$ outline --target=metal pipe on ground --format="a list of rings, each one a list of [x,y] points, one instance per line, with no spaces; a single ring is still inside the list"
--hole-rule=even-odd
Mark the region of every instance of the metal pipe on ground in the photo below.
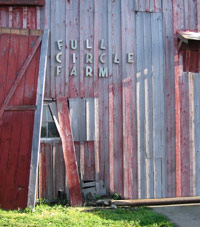
[[[199,196],[197,197],[184,197],[170,198],[152,199],[144,199],[126,200],[113,200],[111,201],[111,205],[122,206],[139,206],[156,205],[166,205],[179,204],[196,203],[200,203],[200,198]]]

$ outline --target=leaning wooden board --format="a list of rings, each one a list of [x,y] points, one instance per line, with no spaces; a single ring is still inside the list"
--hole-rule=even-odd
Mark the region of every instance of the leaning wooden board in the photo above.
[[[43,96],[40,92],[42,91],[41,86],[41,81],[38,85],[38,72],[40,75],[40,80],[46,74],[39,69],[39,62],[41,63],[40,53],[41,51],[42,30],[12,29],[2,28],[0,31],[0,50],[1,54],[0,61],[1,68],[0,77],[1,90],[0,95],[0,110],[1,114],[0,125],[0,207],[6,209],[26,208],[27,204],[30,168],[31,157],[33,153],[37,154],[39,146],[39,141],[37,141],[35,148],[32,153],[32,148],[33,134],[36,128],[34,123],[40,124],[41,119],[36,119],[36,116],[41,107],[42,102],[38,102]],[[37,110],[34,109],[37,104]],[[42,95],[38,98],[38,94]],[[8,107],[12,105],[12,109]],[[37,170],[37,165],[35,167]]]

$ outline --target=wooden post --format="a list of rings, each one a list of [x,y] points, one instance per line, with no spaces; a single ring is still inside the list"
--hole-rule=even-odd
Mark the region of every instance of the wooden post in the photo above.
[[[82,199],[80,185],[80,179],[79,177],[77,164],[75,150],[73,138],[72,133],[69,116],[68,105],[66,97],[58,97],[57,100],[57,104],[58,114],[60,129],[60,133],[62,144],[64,157],[65,165],[66,172],[69,190],[70,199],[72,207],[73,206],[78,206],[82,205]]]
[[[36,101],[37,109],[35,113],[34,125],[33,138],[32,151],[31,158],[30,175],[29,180],[28,201],[27,206],[35,207],[36,187],[38,168],[39,157],[40,141],[40,135],[42,118],[43,106],[44,89],[45,85],[45,80],[47,64],[47,56],[48,46],[49,32],[48,30],[44,30],[42,41],[41,51],[40,62],[39,70],[38,83],[37,94]]]

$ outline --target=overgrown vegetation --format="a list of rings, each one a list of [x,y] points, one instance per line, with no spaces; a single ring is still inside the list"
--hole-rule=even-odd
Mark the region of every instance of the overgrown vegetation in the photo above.
[[[146,227],[172,227],[173,225],[164,217],[151,211],[150,209],[146,208],[119,208],[115,209],[105,208],[78,208],[66,207],[61,205],[57,205],[51,206],[47,204],[40,204],[33,210],[27,208],[23,211],[20,210],[16,211],[8,211],[0,210],[0,226],[13,226],[17,227],[21,226],[25,227],[32,226],[58,226],[81,227],[100,227],[104,226],[109,227]]]

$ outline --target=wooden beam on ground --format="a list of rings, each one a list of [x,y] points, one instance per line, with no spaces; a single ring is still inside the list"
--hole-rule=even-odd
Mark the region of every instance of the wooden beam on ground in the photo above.
[[[28,5],[35,6],[41,6],[45,5],[45,0],[0,0],[0,5],[12,5],[12,6],[17,5],[21,5],[30,6]]]
[[[144,199],[126,200],[113,200],[112,199],[111,204],[118,206],[135,206],[152,205],[165,205],[178,204],[195,203],[200,203],[200,197],[198,196],[196,197],[180,197],[172,198],[154,199]]]
[[[58,117],[59,121],[60,129],[60,133],[62,144],[64,157],[66,172],[69,190],[70,199],[72,207],[73,206],[78,206],[82,205],[82,200],[80,184],[80,180],[79,176],[77,163],[76,158],[74,143],[72,134],[72,130],[71,128],[69,115],[68,104],[66,97],[58,97],[57,100]]]

